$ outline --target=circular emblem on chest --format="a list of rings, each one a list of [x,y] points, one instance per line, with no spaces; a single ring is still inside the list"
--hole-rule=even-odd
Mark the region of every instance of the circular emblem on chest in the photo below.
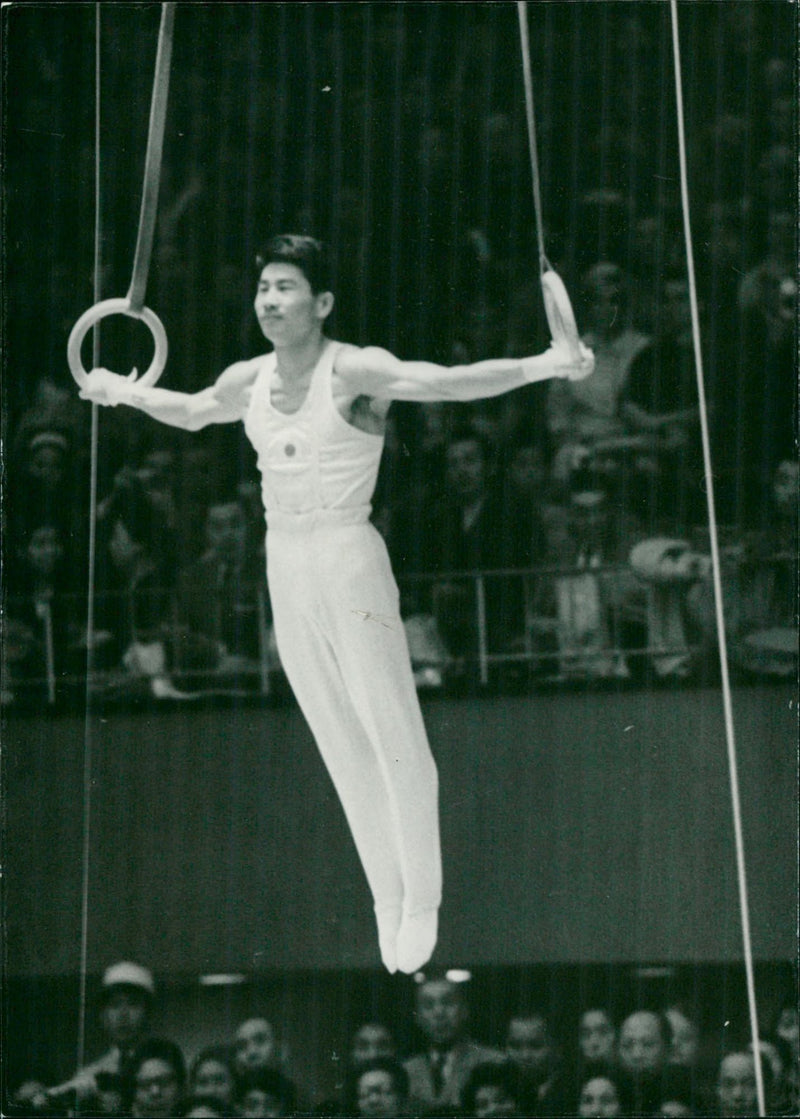
[[[296,451],[295,445],[291,443],[286,443],[284,449],[286,457],[292,457],[295,455]]]

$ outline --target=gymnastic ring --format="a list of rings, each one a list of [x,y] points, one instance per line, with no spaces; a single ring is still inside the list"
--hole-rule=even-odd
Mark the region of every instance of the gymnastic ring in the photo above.
[[[553,342],[566,345],[575,361],[581,361],[580,338],[571,302],[561,277],[551,268],[542,273],[540,278],[547,320]]]
[[[69,336],[67,351],[67,358],[71,373],[80,388],[86,388],[89,375],[82,365],[81,349],[84,338],[90,328],[105,317],[115,314],[123,314],[143,322],[149,329],[152,335],[155,347],[155,353],[149,368],[137,379],[137,383],[150,386],[156,383],[164,369],[168,354],[168,343],[165,329],[160,319],[152,310],[145,306],[138,310],[131,307],[127,298],[112,298],[98,303],[86,311],[76,322]]]

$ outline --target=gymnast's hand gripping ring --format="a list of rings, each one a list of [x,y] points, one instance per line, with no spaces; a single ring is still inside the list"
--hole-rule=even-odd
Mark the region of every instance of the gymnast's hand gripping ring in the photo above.
[[[168,352],[168,343],[165,329],[157,314],[144,305],[141,309],[134,309],[127,298],[112,298],[98,303],[86,311],[76,322],[69,336],[67,351],[68,362],[72,375],[81,389],[87,387],[89,375],[82,365],[81,348],[84,337],[91,327],[105,317],[115,314],[123,314],[142,321],[149,328],[156,348],[151,364],[144,374],[138,378],[138,383],[147,386],[152,386],[157,382],[166,364]]]
[[[580,338],[572,306],[564,284],[559,275],[552,268],[542,272],[540,277],[547,319],[553,343],[565,345],[575,361],[580,362],[581,358]]]

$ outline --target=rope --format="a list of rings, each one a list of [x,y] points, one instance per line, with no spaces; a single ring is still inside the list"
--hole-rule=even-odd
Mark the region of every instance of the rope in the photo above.
[[[93,402],[91,414],[89,520],[83,770],[83,827],[81,865],[81,914],[77,1056],[77,1068],[83,1067],[85,1060],[89,926],[90,864],[92,793],[92,688],[94,667],[97,497],[98,457],[98,406]],[[126,298],[130,308],[137,313],[143,310],[157,211],[171,54],[175,3],[163,3],[152,97],[141,207],[131,284]],[[93,293],[95,308],[100,304],[102,267],[101,164],[101,4],[95,7],[95,174],[94,195],[95,217],[93,277]],[[93,368],[100,365],[100,327],[98,314],[93,321]]]
[[[521,38],[527,125],[532,175],[534,210],[536,219],[540,272],[542,273],[551,267],[545,253],[542,214],[540,180],[537,145],[532,78],[531,70],[527,7],[526,0],[518,0],[517,5]]]
[[[91,414],[88,571],[87,580],[86,662],[85,683],[83,773],[83,827],[81,869],[82,873],[78,1035],[77,1044],[77,1068],[83,1067],[85,1059],[88,958],[90,848],[92,795],[92,687],[94,660],[97,484],[98,464],[98,404],[92,403]],[[100,140],[101,132],[101,7],[96,5],[95,31],[95,167],[94,200],[95,212],[93,282],[93,297],[95,304],[99,302],[102,270],[101,182]],[[100,327],[98,322],[93,329],[93,368],[100,365]]]
[[[174,19],[174,2],[162,3],[162,9],[154,77],[139,226],[135,250],[132,280],[126,297],[133,310],[142,310],[149,270],[157,213],[169,79]]]
[[[712,467],[702,359],[697,294],[690,222],[677,9],[677,0],[670,0],[675,77],[681,192],[690,297],[692,330],[697,379],[710,536],[715,607],[720,659],[722,689],[731,792],[744,956],[759,1113],[762,1117],[766,1115],[764,1088],[759,1051],[759,1035],[753,969],[742,823],[739,794],[737,761],[728,666]]]

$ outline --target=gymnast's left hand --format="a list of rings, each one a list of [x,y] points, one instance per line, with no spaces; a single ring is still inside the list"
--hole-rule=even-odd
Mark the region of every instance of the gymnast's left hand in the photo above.
[[[572,350],[563,342],[558,341],[551,344],[550,352],[553,356],[557,364],[555,375],[574,381],[582,380],[591,375],[595,367],[595,359],[593,351],[582,342],[578,342],[580,357],[576,358]]]
[[[100,405],[111,406],[129,402],[131,390],[138,374],[135,369],[128,377],[117,374],[103,368],[96,368],[87,374],[86,382],[79,392],[80,398]]]

